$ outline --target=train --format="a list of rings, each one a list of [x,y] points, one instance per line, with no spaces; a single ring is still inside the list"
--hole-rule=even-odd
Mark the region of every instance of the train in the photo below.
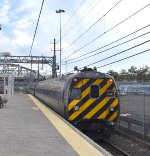
[[[119,117],[120,107],[119,103],[119,99],[117,87],[115,81],[113,77],[109,75],[104,73],[98,72],[96,68],[90,68],[84,67],[81,71],[76,67],[77,73],[70,74],[60,77],[54,78],[30,85],[28,92],[33,95],[69,122],[74,126],[83,132],[92,132],[108,136],[110,136],[111,132],[114,128],[116,124]]]

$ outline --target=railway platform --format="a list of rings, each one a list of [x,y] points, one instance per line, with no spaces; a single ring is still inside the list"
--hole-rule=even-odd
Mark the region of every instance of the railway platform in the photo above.
[[[4,107],[0,109],[0,156],[37,156],[35,155],[42,156],[64,156],[69,155],[73,156],[80,155],[86,155],[86,156],[90,155],[94,156],[111,155],[106,151],[73,127],[51,110],[42,104],[35,98],[29,94],[16,93],[12,98],[8,100],[8,103]]]

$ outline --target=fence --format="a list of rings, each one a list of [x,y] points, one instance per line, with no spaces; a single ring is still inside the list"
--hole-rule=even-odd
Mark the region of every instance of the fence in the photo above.
[[[120,84],[118,85],[120,98],[120,123],[121,125],[126,127],[130,130],[138,131],[139,132],[146,136],[149,136],[150,126],[150,83],[145,84],[141,84],[132,83],[128,84]]]

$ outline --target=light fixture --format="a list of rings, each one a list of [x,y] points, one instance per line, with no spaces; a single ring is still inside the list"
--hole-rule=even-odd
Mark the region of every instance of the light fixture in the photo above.
[[[79,106],[74,106],[73,109],[74,111],[78,111],[79,110]]]

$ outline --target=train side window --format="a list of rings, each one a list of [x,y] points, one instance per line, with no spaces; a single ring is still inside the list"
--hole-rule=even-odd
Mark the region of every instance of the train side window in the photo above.
[[[50,92],[51,98],[53,96],[53,92],[51,90]]]
[[[81,97],[81,89],[77,88],[73,88],[70,95],[71,99],[80,99]]]
[[[62,96],[62,101],[64,101],[64,93],[65,95],[64,90]]]
[[[91,85],[91,89],[90,96],[92,98],[99,98],[100,94],[99,96],[99,92],[100,88],[99,85]]]

